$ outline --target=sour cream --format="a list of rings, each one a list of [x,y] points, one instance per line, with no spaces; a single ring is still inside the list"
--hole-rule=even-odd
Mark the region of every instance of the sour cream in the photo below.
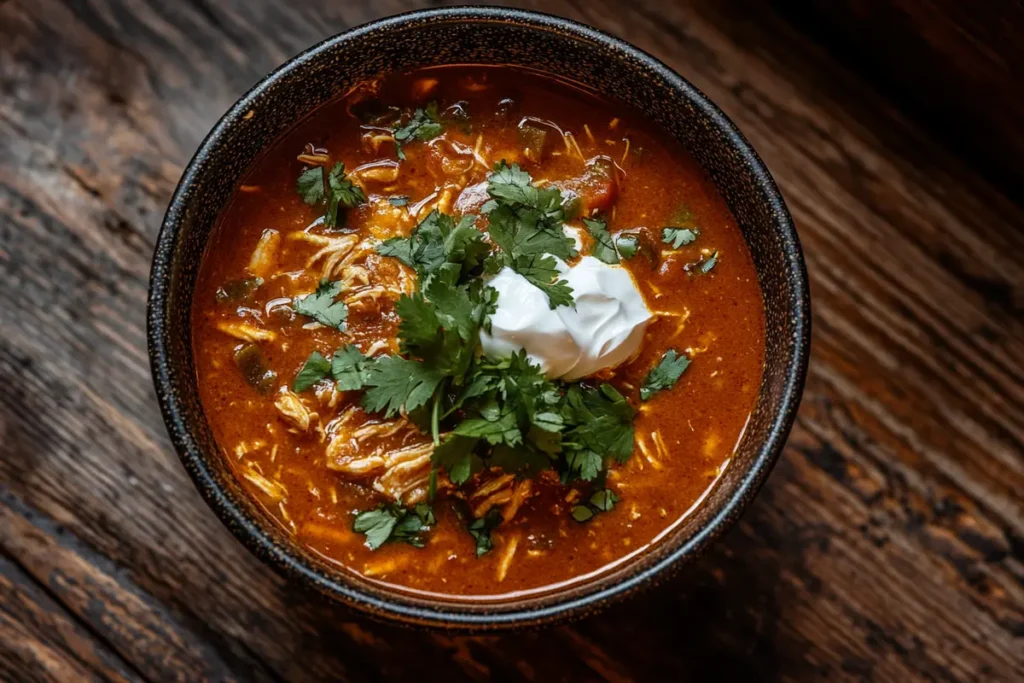
[[[530,359],[541,367],[547,377],[575,380],[618,365],[632,357],[640,346],[647,323],[652,316],[629,273],[623,268],[606,264],[587,255],[571,268],[561,264],[562,277],[574,291],[575,307],[561,306],[552,310],[544,293],[510,268],[503,269],[489,283],[498,293],[497,310],[491,317],[491,333],[481,332],[482,349],[488,357],[497,359],[525,349]]]

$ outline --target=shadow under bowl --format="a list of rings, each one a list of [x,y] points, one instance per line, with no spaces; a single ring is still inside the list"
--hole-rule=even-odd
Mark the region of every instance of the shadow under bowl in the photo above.
[[[404,623],[475,631],[533,625],[585,615],[660,579],[699,555],[739,517],[763,483],[783,448],[800,400],[809,356],[810,305],[805,269],[796,232],[775,183],[753,149],[724,114],[697,89],[659,61],[623,41],[583,25],[547,15],[501,8],[453,8],[416,12],[383,19],[329,39],[299,55],[262,80],[232,107],[205,139],[183,175],[164,220],[152,264],[148,314],[148,343],[156,391],[174,447],[203,497],[230,530],[262,560],[288,576],[336,600],[374,616]],[[596,577],[550,593],[493,603],[423,598],[387,588],[327,565],[272,523],[241,489],[212,437],[198,395],[190,325],[191,301],[203,253],[220,213],[251,164],[266,148],[310,112],[359,82],[393,72],[440,64],[510,64],[571,79],[641,112],[684,146],[710,177],[734,214],[752,253],[764,299],[766,354],[761,392],[745,433],[727,470],[692,514],[650,549]]]

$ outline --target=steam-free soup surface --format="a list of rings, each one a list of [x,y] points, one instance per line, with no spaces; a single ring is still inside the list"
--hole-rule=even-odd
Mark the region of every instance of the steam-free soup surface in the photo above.
[[[641,550],[682,519],[712,486],[734,452],[760,389],[764,353],[762,299],[747,246],[726,204],[697,166],[670,137],[635,113],[557,81],[517,70],[466,66],[415,72],[364,84],[300,122],[254,164],[223,214],[204,261],[194,299],[193,340],[202,405],[213,433],[240,482],[274,522],[335,567],[409,590],[464,596],[496,596],[543,589],[586,576]],[[583,234],[582,254],[593,254],[597,241],[580,219],[597,218],[608,226],[621,268],[627,268],[653,316],[634,359],[582,382],[585,389],[609,383],[633,409],[633,449],[627,458],[605,459],[598,476],[585,479],[551,469],[507,472],[474,455],[472,476],[460,486],[430,457],[435,445],[429,423],[422,430],[405,417],[364,408],[365,387],[340,391],[331,370],[309,358],[348,347],[371,359],[402,354],[397,300],[418,291],[418,273],[376,246],[391,238],[406,237],[431,213],[478,216],[473,226],[487,232],[488,179],[501,159],[530,175],[533,186],[561,190],[566,223]],[[669,351],[691,361],[678,378],[641,399],[641,390]],[[295,302],[313,294],[322,280],[337,283],[310,307]],[[336,219],[330,216],[332,191],[339,197]],[[357,514],[376,512],[355,531]],[[382,543],[389,517],[399,517]]]

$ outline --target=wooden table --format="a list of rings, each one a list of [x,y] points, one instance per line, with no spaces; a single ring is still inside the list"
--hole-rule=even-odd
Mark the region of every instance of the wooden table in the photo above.
[[[242,549],[201,501],[169,445],[151,386],[144,336],[144,310],[151,252],[163,212],[184,164],[221,113],[258,78],[308,44],[376,17],[421,5],[410,0],[376,2],[237,0],[10,0],[0,4],[0,677],[8,680],[528,680],[532,681],[641,680],[1022,680],[1024,664],[1024,210],[893,106],[867,81],[763,3],[572,0],[524,3],[605,28],[656,54],[710,95],[750,138],[779,182],[801,231],[814,297],[814,356],[801,412],[785,453],[757,503],[724,541],[670,584],[576,625],[505,637],[456,637],[377,625],[288,584]]]

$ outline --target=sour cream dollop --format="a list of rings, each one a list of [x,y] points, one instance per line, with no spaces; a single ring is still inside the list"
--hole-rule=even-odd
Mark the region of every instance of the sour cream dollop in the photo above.
[[[647,323],[652,316],[628,272],[623,268],[606,264],[587,255],[571,268],[561,264],[562,277],[574,291],[575,307],[561,306],[552,310],[544,293],[510,268],[504,268],[489,283],[498,293],[497,310],[491,317],[491,333],[481,332],[482,349],[489,358],[502,358],[524,349],[532,361],[540,366],[547,377],[576,380],[622,363],[634,355],[640,346]]]

